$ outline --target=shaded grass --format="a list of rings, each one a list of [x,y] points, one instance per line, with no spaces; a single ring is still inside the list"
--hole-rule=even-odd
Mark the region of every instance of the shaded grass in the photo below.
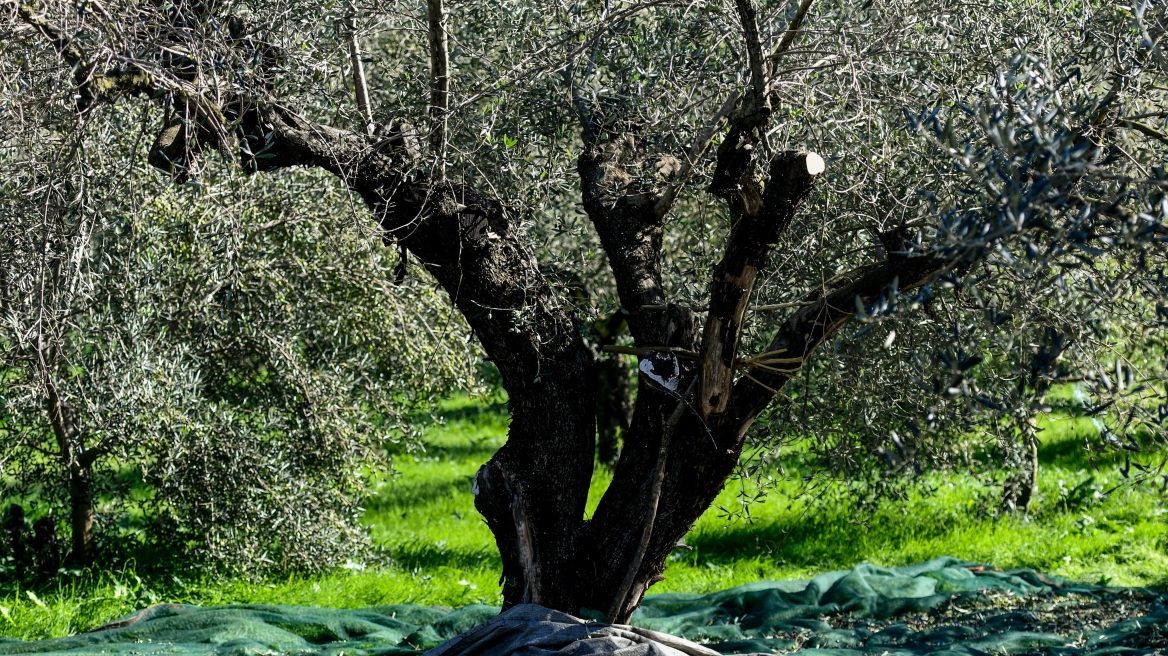
[[[1028,516],[994,517],[984,509],[996,505],[995,492],[966,475],[930,475],[902,501],[883,502],[869,515],[858,514],[852,500],[829,485],[822,500],[810,500],[801,478],[781,480],[763,501],[750,506],[750,521],[726,516],[739,508],[740,497],[758,492],[745,482],[728,486],[686,539],[692,550],[674,552],[664,581],[651,592],[710,592],[757,580],[803,578],[867,561],[884,565],[911,564],[944,554],[1005,567],[1027,567],[1078,580],[1125,585],[1163,585],[1168,582],[1168,532],[1160,497],[1124,486],[1103,497],[1099,494],[1117,485],[1122,458],[1085,452],[1083,437],[1096,429],[1089,418],[1068,418],[1050,423],[1042,436],[1040,494]],[[36,592],[41,607],[19,589],[0,589],[0,603],[11,619],[0,617],[0,636],[33,639],[85,631],[153,601],[205,604],[270,603],[352,608],[392,603],[438,604],[451,607],[474,603],[499,603],[499,558],[490,532],[473,507],[472,483],[475,472],[503,442],[507,423],[505,408],[497,402],[488,408],[467,398],[443,402],[440,412],[447,422],[428,431],[425,450],[399,457],[395,465],[401,474],[379,484],[365,505],[370,534],[388,551],[388,564],[344,569],[328,575],[260,581],[184,581],[173,577],[142,582],[129,571],[68,576]],[[590,513],[609,481],[608,472],[598,469],[590,493]]]

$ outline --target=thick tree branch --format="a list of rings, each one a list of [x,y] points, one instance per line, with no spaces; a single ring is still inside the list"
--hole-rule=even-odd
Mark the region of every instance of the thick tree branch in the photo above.
[[[99,101],[109,101],[121,94],[134,94],[156,91],[155,81],[149,73],[136,68],[98,73],[96,62],[91,62],[86,54],[70,35],[37,12],[32,4],[21,4],[13,0],[2,0],[0,6],[13,11],[21,21],[36,29],[53,47],[64,62],[72,68],[76,94],[75,104],[79,112],[86,111]]]
[[[948,261],[930,257],[913,257],[895,256],[883,262],[862,267],[835,277],[803,300],[801,309],[791,314],[781,326],[765,352],[784,360],[784,368],[797,369],[817,347],[829,338],[837,328],[856,315],[858,304],[869,304],[890,291],[894,284],[902,292],[920,287],[952,266]],[[759,371],[754,375],[758,380],[742,377],[734,386],[732,403],[727,415],[727,433],[722,437],[725,441],[740,444],[749,426],[773,399],[791,377],[791,373]]]
[[[570,602],[550,594],[538,581],[566,579],[564,553],[571,553],[582,521],[594,456],[594,400],[591,388],[580,388],[580,380],[591,380],[592,355],[581,339],[569,305],[558,298],[540,271],[508,206],[464,185],[430,182],[419,172],[420,152],[410,141],[413,129],[400,122],[392,134],[381,140],[312,123],[284,108],[260,105],[243,115],[250,150],[269,157],[251,160],[252,169],[265,169],[304,165],[331,170],[362,196],[387,235],[405,246],[441,284],[475,332],[488,356],[498,367],[509,395],[512,421],[508,442],[478,473],[476,504],[495,534],[504,557],[505,596],[509,603],[534,601],[565,608]],[[545,410],[550,402],[558,409],[554,414]]]
[[[663,483],[656,500],[653,526],[646,553],[655,555],[642,561],[636,580],[642,582],[625,596],[626,610],[634,608],[644,593],[646,585],[659,578],[668,554],[706,508],[711,504],[738,463],[747,428],[792,375],[753,371],[759,382],[743,376],[734,386],[731,405],[726,412],[703,421],[694,408],[678,401],[638,403],[634,430],[639,422],[653,423],[653,415],[663,418],[680,408],[684,416],[693,412],[689,420],[677,422],[678,431],[670,439]],[[945,262],[931,258],[902,258],[897,262],[890,261],[862,268],[842,276],[804,300],[808,304],[788,318],[768,350],[790,349],[787,344],[800,344],[802,348],[793,350],[802,360],[856,312],[856,301],[868,303],[886,293],[897,280],[902,290],[922,285],[948,266]],[[654,490],[646,481],[657,480],[649,470],[639,478],[621,475],[620,467],[626,465],[623,456],[613,483],[594,515],[592,533],[604,546],[602,553],[623,553],[636,547],[625,537],[625,545],[610,535],[612,527],[631,514],[643,512],[632,499],[643,499]],[[640,459],[655,464],[650,447],[640,451]]]
[[[787,152],[776,155],[771,162],[769,181],[764,192],[757,199],[733,204],[739,209],[723,259],[716,269],[711,289],[711,301],[702,343],[701,383],[699,401],[704,419],[725,411],[730,402],[738,347],[756,279],[780,234],[786,229],[824,167],[823,159],[814,153]]]
[[[651,191],[638,191],[638,181],[633,180],[623,166],[630,160],[643,156],[636,137],[632,135],[608,136],[608,139],[587,149],[578,161],[584,207],[597,231],[613,272],[622,306],[627,313],[630,332],[638,346],[659,345],[695,349],[697,333],[696,318],[691,310],[667,303],[662,283],[660,255],[663,241],[664,215],[657,212],[658,196]],[[666,308],[662,310],[647,310],[646,306]]]
[[[431,118],[430,135],[431,150],[436,162],[434,175],[435,181],[440,182],[445,178],[447,138],[447,123],[449,111],[449,56],[446,17],[442,0],[427,0],[429,56],[430,60],[430,88],[431,92],[429,113]]]
[[[763,53],[762,43],[757,20],[757,11],[753,0],[736,0],[736,6],[743,32],[748,59],[748,63],[751,74],[751,83],[754,96],[766,103],[766,95],[767,79],[766,72],[767,68]]]

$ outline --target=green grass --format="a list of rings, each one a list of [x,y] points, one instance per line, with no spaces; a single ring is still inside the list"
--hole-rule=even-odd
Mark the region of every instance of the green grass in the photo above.
[[[675,552],[664,581],[651,591],[709,592],[756,580],[801,578],[867,561],[888,566],[915,563],[940,555],[951,555],[1004,567],[1029,567],[1073,579],[1122,585],[1164,585],[1168,580],[1168,529],[1158,495],[1123,487],[1098,500],[1091,492],[1108,489],[1120,481],[1117,458],[1089,461],[1079,445],[1084,433],[1095,430],[1089,420],[1067,419],[1050,423],[1043,434],[1041,495],[1028,516],[995,518],[977,508],[990,491],[963,475],[932,476],[904,501],[883,503],[859,525],[854,504],[827,488],[827,498],[814,503],[798,497],[804,484],[799,477],[781,481],[764,501],[750,506],[750,521],[728,518],[716,508],[737,509],[739,484],[732,484],[686,539],[692,550]],[[397,460],[400,476],[382,483],[365,507],[373,538],[388,549],[393,564],[361,570],[343,570],[328,575],[263,581],[140,581],[130,572],[103,572],[66,577],[29,597],[24,590],[0,588],[0,636],[33,639],[84,631],[141,606],[160,600],[200,604],[269,603],[356,607],[393,603],[457,605],[499,602],[499,561],[490,532],[473,507],[471,488],[474,472],[503,442],[507,418],[499,407],[484,412],[482,405],[462,398],[442,404],[446,424],[429,430],[424,451]],[[591,492],[593,508],[609,479],[599,470]]]

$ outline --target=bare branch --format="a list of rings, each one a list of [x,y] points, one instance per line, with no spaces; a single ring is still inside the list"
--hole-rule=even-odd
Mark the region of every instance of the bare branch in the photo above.
[[[733,91],[724,103],[695,141],[688,152],[680,170],[675,179],[666,189],[657,200],[655,210],[659,217],[663,217],[672,207],[681,188],[691,175],[695,165],[701,158],[717,133],[719,128],[736,106],[741,97],[740,93]]]
[[[801,26],[814,0],[802,0],[801,4],[785,30],[782,38],[775,48],[767,58],[767,67],[768,79],[773,81],[779,60],[788,52],[799,32]]]
[[[372,134],[374,126],[367,83],[359,43],[356,22],[356,6],[350,2],[349,34],[349,54],[352,71],[355,95],[359,112],[365,124],[364,131],[368,134]]]
[[[12,0],[4,0],[0,5],[9,8],[14,8],[16,14],[21,21],[31,26],[47,39],[62,59],[72,67],[74,82],[77,86],[77,96],[75,101],[78,111],[83,112],[90,108],[97,100],[107,99],[123,91],[136,92],[150,89],[153,85],[149,75],[144,73],[140,76],[117,74],[107,76],[96,74],[96,65],[92,63],[71,36],[67,35],[63,29],[47,20],[36,12],[32,4],[20,4]]]
[[[616,345],[604,345],[601,350],[606,353],[612,353],[630,355],[634,355],[640,357],[645,357],[653,353],[660,352],[672,353],[680,357],[690,359],[697,359],[700,355],[694,351],[677,347],[662,346],[650,347],[628,347]]]
[[[446,19],[442,0],[427,0],[431,95],[429,113],[431,118],[430,141],[432,154],[436,162],[434,178],[436,183],[445,179],[447,133],[447,122],[449,111],[449,56]]]
[[[755,378],[743,378],[734,383],[732,404],[727,414],[731,419],[728,434],[722,437],[731,440],[742,440],[749,426],[815,349],[832,335],[837,328],[855,316],[858,302],[869,303],[888,291],[895,284],[900,291],[907,291],[920,287],[952,266],[950,262],[930,257],[908,257],[898,256],[877,264],[867,265],[837,276],[809,294],[802,303],[802,307],[791,315],[781,326],[764,354],[783,354],[782,363],[796,366],[787,371],[769,372],[761,369]]]
[[[757,19],[757,13],[753,0],[736,0],[736,4],[743,31],[751,75],[751,83],[756,97],[765,101],[767,84],[766,69]]]
[[[1121,125],[1131,128],[1168,146],[1168,136],[1161,132],[1145,124],[1139,122],[1128,120],[1122,120]]]

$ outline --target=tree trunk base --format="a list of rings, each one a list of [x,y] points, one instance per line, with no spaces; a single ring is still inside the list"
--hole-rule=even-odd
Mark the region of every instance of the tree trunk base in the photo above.
[[[506,611],[493,620],[468,631],[427,652],[425,656],[479,656],[499,654],[526,653],[526,649],[538,644],[540,654],[589,654],[597,656],[616,654],[623,656],[719,656],[719,652],[680,638],[636,627],[587,621],[565,613],[533,604],[520,604]]]

